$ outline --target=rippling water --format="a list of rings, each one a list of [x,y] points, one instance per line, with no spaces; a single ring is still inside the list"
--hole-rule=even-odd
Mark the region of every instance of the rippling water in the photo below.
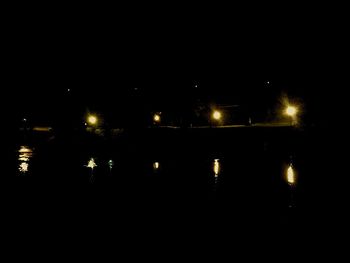
[[[18,151],[18,160],[19,164],[18,169],[21,174],[24,174],[28,172],[29,168],[30,162],[33,156],[33,149],[28,146],[20,146],[20,148]]]
[[[82,232],[100,229],[111,231],[123,231],[151,235],[164,233],[162,229],[172,230],[172,234],[183,233],[195,229],[200,233],[225,233],[232,236],[244,226],[250,229],[270,229],[265,226],[278,226],[285,231],[320,220],[318,215],[307,217],[318,207],[321,212],[330,195],[324,196],[324,186],[328,185],[330,172],[319,141],[300,132],[286,130],[270,131],[261,130],[235,131],[215,130],[209,133],[197,131],[152,131],[128,134],[112,139],[101,137],[61,137],[33,139],[27,142],[23,141],[12,148],[12,161],[7,163],[9,180],[3,184],[7,202],[10,207],[7,214],[13,217],[12,222],[20,221],[24,218],[33,225],[42,224],[49,222],[69,228],[73,224],[80,227]]]
[[[83,143],[61,141],[46,143],[37,142],[36,148],[26,145],[20,146],[16,153],[18,158],[17,165],[17,174],[28,177],[27,182],[31,187],[39,189],[50,187],[55,190],[68,188],[74,189],[78,192],[87,187],[101,191],[105,194],[117,195],[123,193],[127,196],[132,195],[132,199],[149,200],[156,203],[160,201],[181,202],[185,200],[206,203],[216,202],[220,204],[229,203],[238,207],[244,206],[259,207],[275,207],[280,208],[297,206],[296,200],[291,194],[298,192],[299,180],[303,181],[304,174],[299,171],[300,159],[298,154],[304,151],[303,146],[293,141],[284,141],[279,138],[269,137],[260,137],[253,139],[249,136],[237,134],[238,138],[232,138],[231,134],[223,134],[223,136],[185,137],[172,138],[165,136],[151,135],[151,137],[140,138],[136,137],[128,138],[126,144],[122,141],[96,142],[87,140]],[[302,171],[308,164],[302,161]]]

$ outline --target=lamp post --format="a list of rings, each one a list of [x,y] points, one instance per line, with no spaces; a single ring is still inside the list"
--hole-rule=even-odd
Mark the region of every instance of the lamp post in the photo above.
[[[217,110],[216,109],[213,113],[213,119],[218,121],[221,120],[222,116],[221,112]]]
[[[161,122],[161,117],[160,113],[155,113],[153,116],[153,120],[154,124],[155,124],[159,125]]]
[[[295,125],[296,123],[298,111],[298,108],[297,107],[292,105],[288,105],[285,110],[285,115],[287,115],[291,120],[291,125]]]
[[[222,118],[223,118],[222,114],[219,110],[215,110],[212,112],[212,116],[211,116],[213,121],[217,124],[220,124],[222,122]]]
[[[89,124],[93,126],[96,126],[98,122],[98,118],[94,115],[89,115],[87,118],[88,125]]]

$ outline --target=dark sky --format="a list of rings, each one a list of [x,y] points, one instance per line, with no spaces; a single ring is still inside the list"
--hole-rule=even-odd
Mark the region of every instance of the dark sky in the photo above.
[[[325,98],[333,97],[325,90],[332,84],[332,94],[338,91],[334,84],[335,80],[341,83],[342,68],[338,60],[343,54],[344,37],[342,30],[344,24],[342,15],[335,16],[330,9],[314,7],[281,6],[275,7],[265,5],[250,7],[206,6],[197,4],[190,6],[156,6],[116,7],[112,9],[99,9],[83,6],[76,6],[66,9],[42,7],[38,9],[31,7],[31,13],[24,8],[12,9],[12,13],[5,18],[3,38],[5,43],[3,50],[6,95],[15,103],[19,101],[27,104],[29,100],[48,104],[56,97],[61,95],[69,88],[86,101],[99,99],[102,104],[105,98],[111,100],[112,93],[121,100],[136,88],[148,98],[158,101],[178,100],[189,96],[194,85],[198,84],[203,93],[234,101],[236,97],[248,97],[254,101],[260,99],[263,94],[285,92],[299,96],[318,105]],[[272,85],[266,86],[266,81],[270,81]]]

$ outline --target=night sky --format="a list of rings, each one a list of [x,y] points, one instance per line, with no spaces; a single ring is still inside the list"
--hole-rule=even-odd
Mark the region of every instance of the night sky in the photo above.
[[[273,9],[268,6],[257,6],[250,8],[194,5],[190,6],[164,6],[164,12],[158,11],[151,6],[121,7],[107,13],[87,11],[88,7],[76,6],[62,12],[60,8],[54,8],[47,12],[40,11],[28,12],[22,7],[9,15],[5,21],[3,57],[6,95],[10,100],[16,115],[21,116],[32,110],[36,112],[54,106],[54,112],[66,101],[67,89],[71,89],[76,104],[87,107],[113,111],[118,104],[122,108],[144,104],[152,108],[175,107],[180,104],[191,104],[196,93],[208,102],[257,105],[271,103],[283,93],[306,101],[310,111],[321,110],[326,98],[328,105],[333,105],[341,88],[343,70],[338,61],[342,54],[342,16],[327,19],[332,11],[321,8],[282,6]],[[48,109],[45,114],[50,114]]]
[[[250,252],[255,251],[253,242],[260,248],[269,237],[286,249],[285,258],[300,251],[300,242],[305,242],[308,250],[314,242],[310,242],[309,235],[324,245],[318,235],[336,232],[343,233],[349,222],[347,217],[348,197],[346,143],[348,139],[347,125],[349,44],[348,39],[348,9],[323,4],[265,3],[248,2],[247,6],[215,3],[169,3],[129,2],[113,6],[90,4],[19,4],[2,8],[0,32],[1,50],[1,108],[6,158],[1,169],[2,176],[11,184],[2,183],[1,193],[5,193],[1,205],[9,234],[5,244],[28,247],[31,243],[40,254],[56,242],[59,256],[67,242],[74,249],[82,243],[89,256],[100,245],[108,242],[115,257],[127,245],[139,253],[138,246],[157,254],[163,251],[162,246],[175,249],[166,256],[176,255],[181,245],[188,243],[188,249],[198,256],[211,251],[218,257],[222,247],[229,247],[228,256],[236,256],[234,242],[245,243]],[[268,202],[271,193],[272,206],[281,202],[287,189],[292,202],[294,191],[297,202],[284,207],[280,218],[268,213]],[[214,185],[220,205],[209,204],[199,212],[197,202]],[[283,181],[282,170],[288,166],[296,171],[297,184]],[[235,119],[235,112],[220,112],[220,105],[239,105],[243,117]],[[294,235],[297,241],[291,245],[272,235],[269,225],[274,226],[277,233],[290,241]],[[212,164],[222,163],[222,175],[214,178]],[[250,205],[251,200],[263,209],[256,214]],[[266,251],[279,252],[278,246],[269,246]],[[204,105],[206,110],[194,117],[196,111]],[[251,254],[261,257],[262,253],[244,253],[244,259]],[[91,160],[97,163],[96,169],[87,165]],[[32,240],[34,236],[43,241],[44,246]],[[291,103],[291,108],[281,102],[287,98]],[[193,247],[202,243],[200,254]],[[123,245],[109,243],[111,237]],[[29,176],[22,174],[24,164]],[[249,236],[248,229],[259,238]],[[318,246],[315,255],[322,254]],[[263,230],[264,234],[257,233],[255,229]],[[294,113],[288,113],[288,108],[294,109]],[[342,240],[330,238],[327,242]],[[242,239],[236,234],[243,231]]]

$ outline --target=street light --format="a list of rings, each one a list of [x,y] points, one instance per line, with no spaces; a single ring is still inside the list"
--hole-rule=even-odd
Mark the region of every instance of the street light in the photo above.
[[[161,122],[161,118],[160,114],[156,113],[155,115],[154,113],[153,120],[155,123],[160,123]]]
[[[158,170],[160,167],[160,163],[158,162],[154,162],[153,165],[154,170]]]
[[[219,121],[222,119],[222,113],[220,111],[216,110],[214,111],[212,116],[214,120]]]
[[[89,115],[87,119],[88,123],[91,125],[96,125],[98,121],[98,118],[94,115]]]
[[[287,106],[287,107],[285,111],[285,114],[291,117],[295,117],[297,115],[298,111],[298,109],[294,106],[291,105]]]
[[[298,108],[297,107],[292,105],[288,105],[285,110],[285,115],[286,115],[290,118],[291,122],[291,126],[292,125],[298,124],[297,123]]]

